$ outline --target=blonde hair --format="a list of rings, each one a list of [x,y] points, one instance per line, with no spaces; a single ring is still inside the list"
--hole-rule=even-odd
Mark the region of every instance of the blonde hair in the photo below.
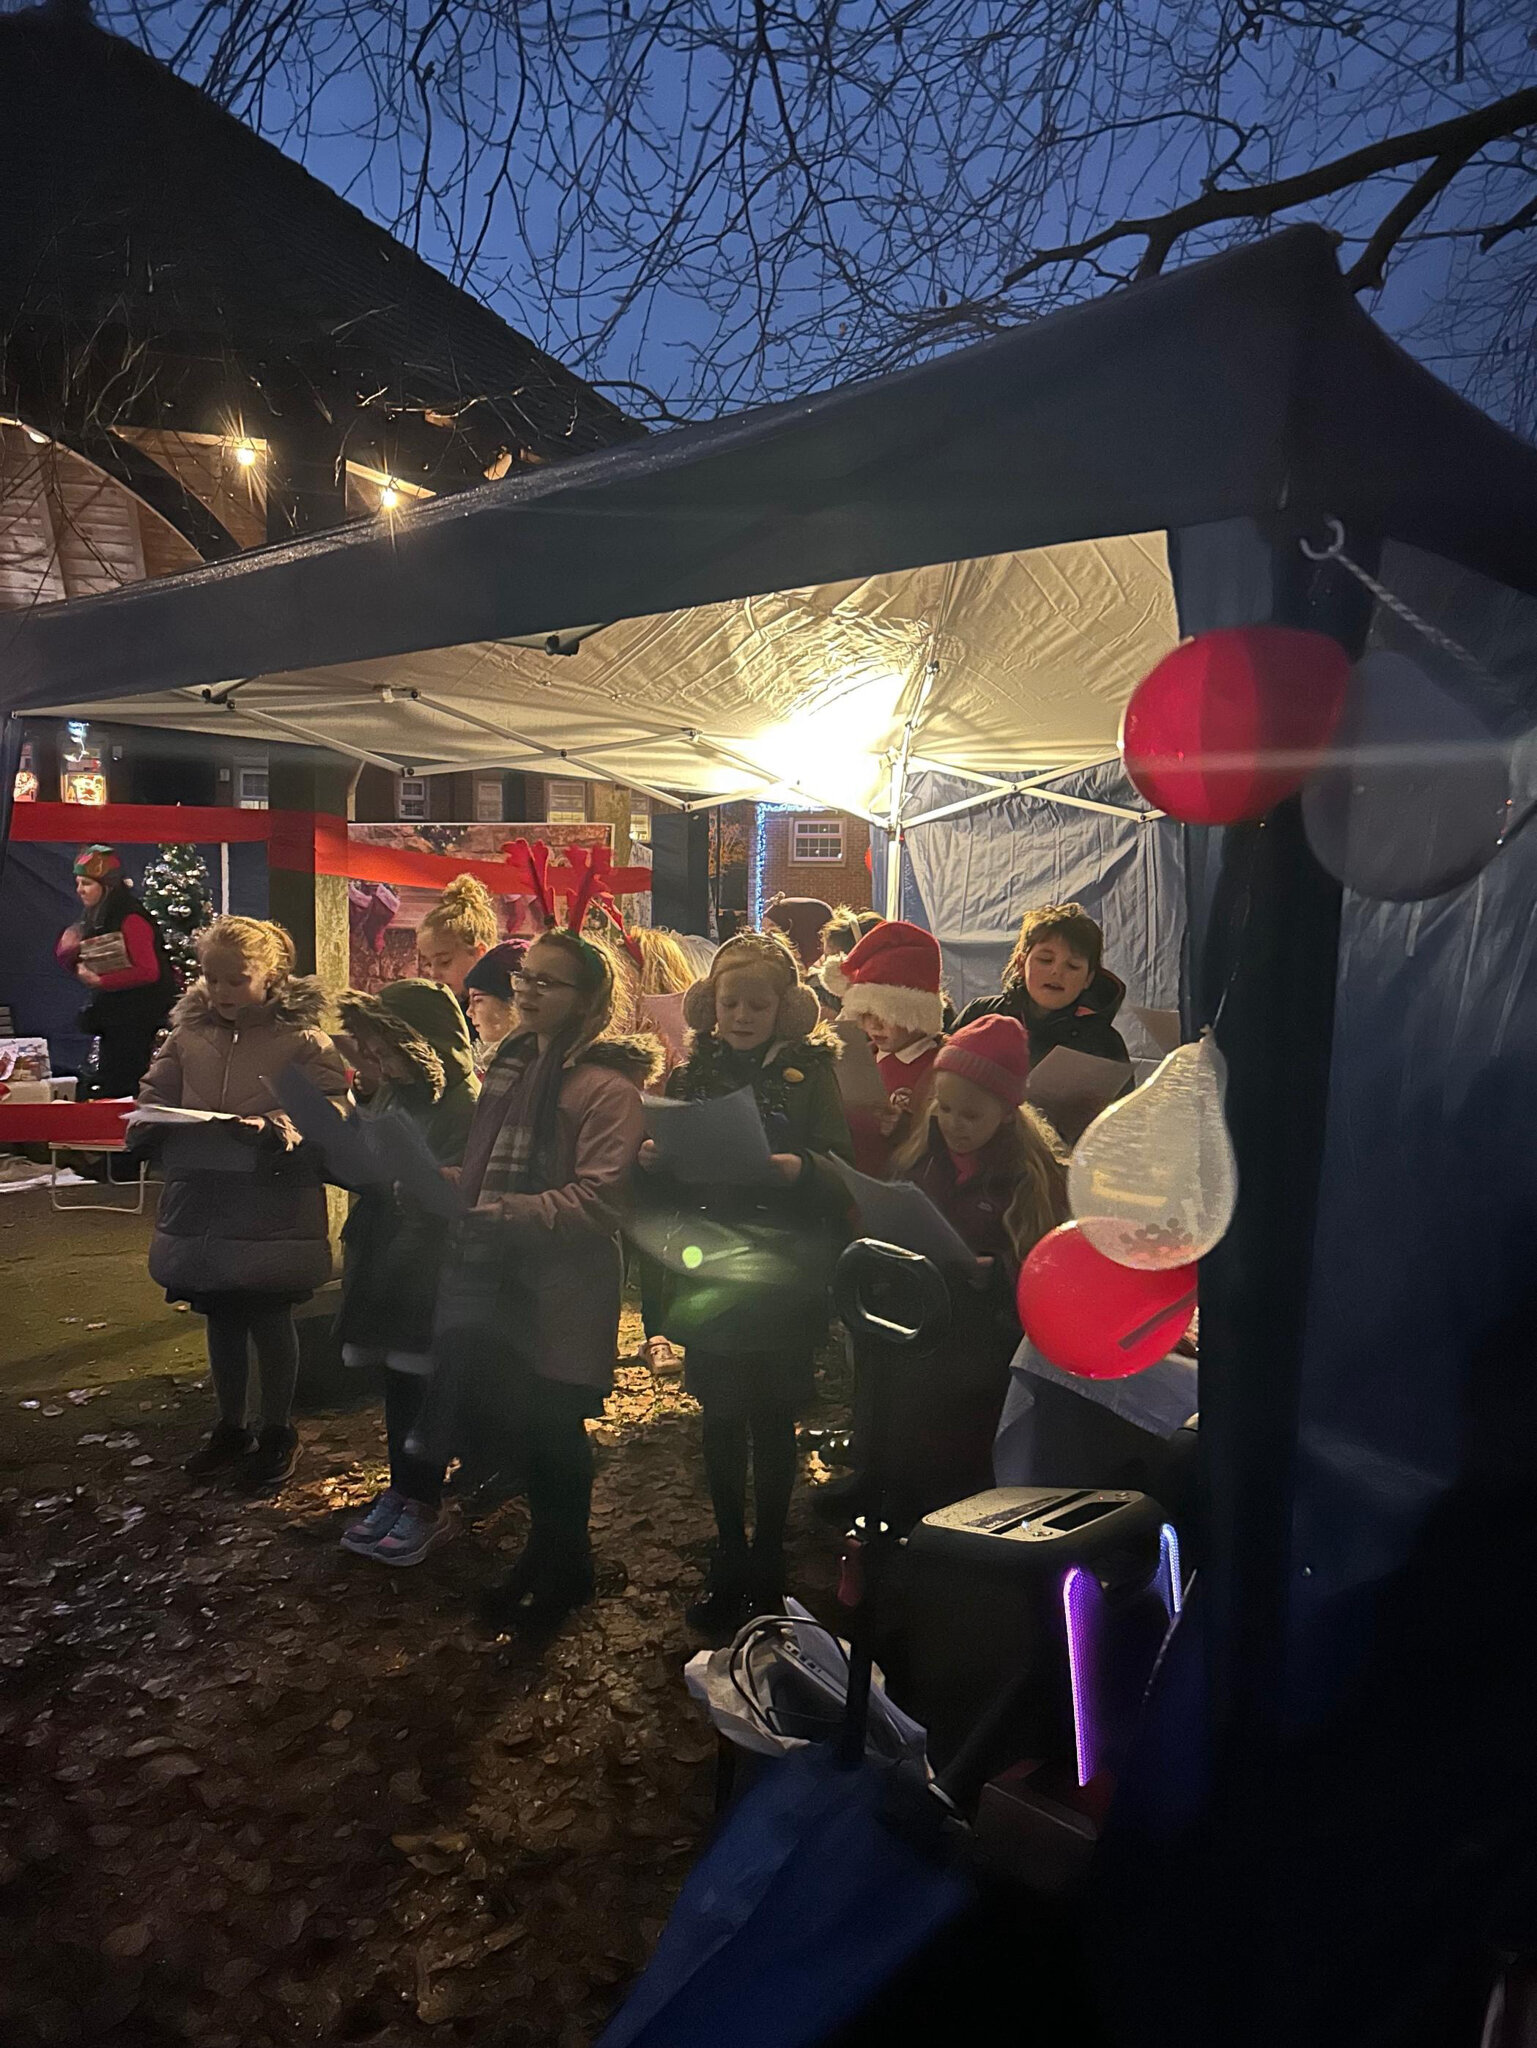
[[[645,1027],[640,999],[653,994],[685,994],[699,977],[680,944],[678,935],[664,928],[630,927],[624,935],[605,920],[601,923],[593,922],[582,936],[605,952],[614,976],[614,1028],[628,1033]],[[623,940],[626,935],[642,955],[639,965]]]
[[[269,989],[292,977],[298,960],[293,939],[284,927],[274,922],[233,915],[219,916],[196,937],[199,964],[205,971],[211,954],[235,958],[264,978]]]
[[[1069,1216],[1066,1164],[1056,1133],[1032,1106],[1023,1103],[1012,1114],[1006,1110],[999,1134],[1008,1134],[999,1161],[1000,1169],[1016,1177],[1016,1184],[1003,1219],[1004,1228],[1021,1264],[1038,1241]],[[893,1177],[907,1177],[929,1153],[938,1102],[931,1099],[927,1114],[895,1153],[892,1164]]]
[[[629,935],[641,953],[640,978],[640,994],[684,994],[698,977],[682,947],[677,934],[665,928],[638,927],[631,929]]]
[[[445,887],[438,902],[423,918],[420,929],[456,939],[467,949],[478,947],[487,952],[499,942],[500,934],[494,900],[483,883],[470,874],[460,874]]]
[[[743,932],[718,949],[706,978],[695,981],[684,996],[684,1020],[697,1035],[713,1031],[716,1021],[716,986],[725,974],[746,970],[763,974],[778,993],[779,1001],[773,1032],[775,1039],[796,1040],[808,1037],[819,1028],[820,1008],[814,993],[804,984],[799,959],[787,940],[776,933]]]

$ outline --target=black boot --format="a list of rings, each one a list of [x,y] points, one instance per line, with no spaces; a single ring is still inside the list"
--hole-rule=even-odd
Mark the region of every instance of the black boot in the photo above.
[[[544,1633],[558,1628],[572,1612],[591,1601],[595,1593],[595,1576],[590,1556],[572,1553],[564,1556],[551,1556],[535,1577],[531,1596],[516,1614],[517,1626],[532,1633]]]
[[[688,1627],[718,1645],[729,1641],[749,1617],[748,1579],[749,1561],[746,1554],[717,1551],[713,1560],[704,1598],[689,1607],[685,1616]]]
[[[239,1464],[254,1451],[256,1439],[246,1427],[220,1421],[214,1428],[205,1444],[184,1462],[182,1469],[188,1476],[196,1478],[208,1477],[230,1469]]]
[[[298,1446],[297,1432],[290,1424],[263,1426],[258,1435],[255,1448],[240,1462],[238,1482],[243,1490],[254,1492],[273,1490],[281,1486],[293,1472],[297,1460]]]
[[[483,1589],[476,1597],[476,1610],[487,1624],[498,1629],[506,1629],[518,1621],[526,1605],[533,1596],[541,1575],[541,1560],[531,1539],[505,1578]]]

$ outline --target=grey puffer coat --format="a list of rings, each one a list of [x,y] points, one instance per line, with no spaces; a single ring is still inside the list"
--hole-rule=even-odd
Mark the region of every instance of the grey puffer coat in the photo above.
[[[140,1104],[218,1111],[263,1122],[261,1131],[220,1125],[169,1131],[159,1149],[166,1174],[149,1262],[151,1276],[173,1300],[242,1291],[303,1296],[329,1279],[332,1265],[325,1194],[319,1170],[294,1138],[270,1085],[273,1075],[292,1062],[326,1095],[343,1103],[348,1089],[346,1068],[320,1021],[327,1007],[324,989],[313,977],[294,977],[228,1024],[214,1010],[200,979],[172,1011],[172,1029],[144,1080]]]

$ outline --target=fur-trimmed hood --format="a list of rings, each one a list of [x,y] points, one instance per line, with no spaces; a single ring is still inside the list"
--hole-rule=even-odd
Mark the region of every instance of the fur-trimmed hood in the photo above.
[[[451,991],[434,982],[412,978],[387,983],[376,994],[347,989],[337,1000],[342,1029],[355,1037],[361,1032],[381,1040],[409,1066],[413,1083],[437,1101],[452,1082],[468,1082],[474,1071],[469,1033],[462,1009]]]
[[[329,999],[321,981],[315,976],[291,976],[278,984],[265,1003],[251,1006],[250,1017],[252,1022],[268,1020],[298,1029],[321,1029],[329,1004]],[[200,977],[187,989],[171,1013],[171,1026],[210,1024],[218,1026],[224,1023],[213,1008],[205,980]]]
[[[573,1068],[587,1065],[605,1068],[619,1073],[642,1090],[656,1081],[665,1069],[666,1053],[663,1044],[652,1033],[638,1033],[604,1035],[584,1046],[567,1064]],[[521,1046],[526,1047],[530,1034],[513,1032],[498,1046],[492,1065]]]
[[[643,1089],[658,1079],[666,1066],[666,1051],[661,1041],[651,1033],[632,1033],[601,1037],[584,1047],[571,1064],[600,1066],[619,1072]]]

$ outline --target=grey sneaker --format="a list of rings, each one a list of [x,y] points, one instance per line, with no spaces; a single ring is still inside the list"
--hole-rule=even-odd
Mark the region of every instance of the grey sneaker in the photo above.
[[[358,1554],[368,1553],[394,1527],[406,1505],[406,1496],[393,1488],[387,1488],[374,1501],[364,1515],[348,1525],[341,1539],[341,1547]]]
[[[397,1567],[411,1566],[419,1563],[452,1534],[452,1525],[447,1508],[434,1509],[409,1499],[404,1504],[394,1525],[367,1553],[381,1563]]]

